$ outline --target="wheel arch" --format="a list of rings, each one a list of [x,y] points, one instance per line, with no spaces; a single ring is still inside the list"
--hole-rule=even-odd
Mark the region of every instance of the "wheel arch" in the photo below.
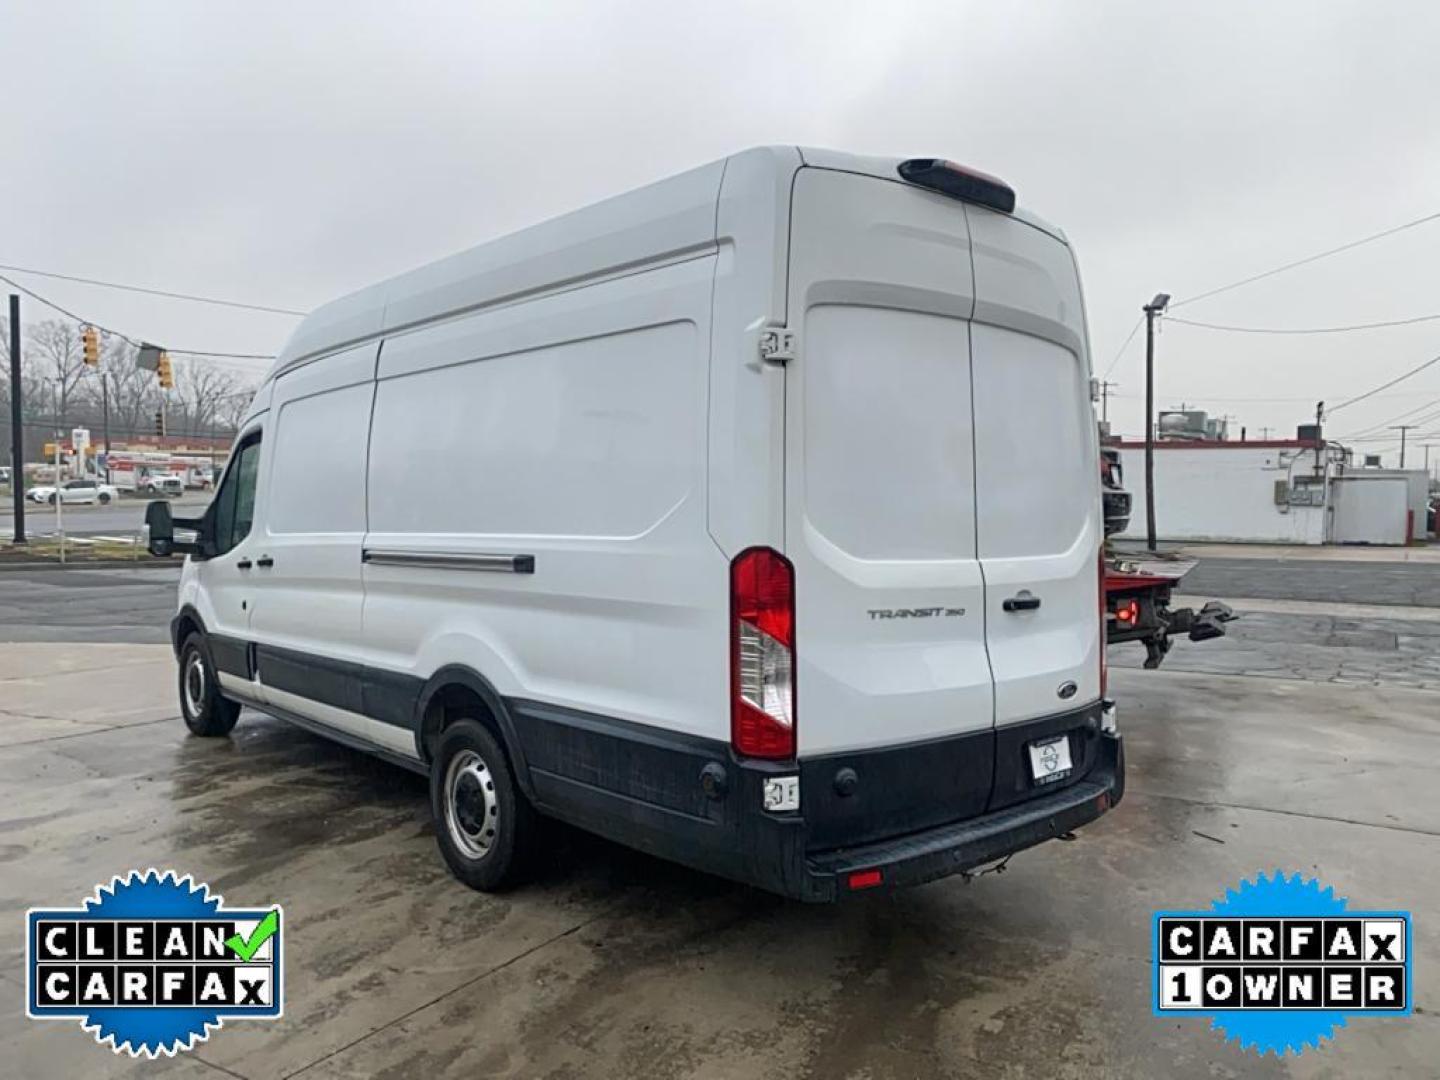
[[[171,621],[171,634],[172,648],[178,659],[182,644],[190,634],[196,632],[206,635],[208,631],[202,617],[194,606],[186,603]]]
[[[523,749],[512,715],[504,699],[484,676],[464,665],[448,665],[436,671],[425,683],[417,699],[414,725],[417,754],[428,767],[433,757],[433,748],[447,725],[461,718],[474,719],[490,730],[507,756],[517,783],[524,795],[533,802],[534,792]]]

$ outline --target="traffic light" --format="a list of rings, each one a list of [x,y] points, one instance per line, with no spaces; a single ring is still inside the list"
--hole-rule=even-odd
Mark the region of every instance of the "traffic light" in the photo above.
[[[83,360],[86,365],[93,368],[98,368],[100,360],[98,331],[92,326],[85,326],[82,331]]]
[[[166,436],[166,426],[165,411],[162,407],[155,411],[154,418],[155,435],[162,437]]]
[[[170,389],[175,386],[172,363],[165,351],[161,351],[158,357],[156,370],[160,387]]]

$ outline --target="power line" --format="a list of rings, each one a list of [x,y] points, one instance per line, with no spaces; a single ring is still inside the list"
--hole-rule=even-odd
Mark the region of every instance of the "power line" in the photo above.
[[[1342,402],[1337,405],[1326,410],[1327,415],[1331,415],[1341,409],[1366,399],[1440,362],[1440,354],[1385,383],[1367,392]]]
[[[1102,376],[1102,379],[1106,379],[1113,370],[1116,365],[1133,339],[1144,319],[1143,313],[1137,320]]]
[[[0,280],[46,306],[82,324],[93,326],[100,330],[119,338],[136,347],[141,347],[144,343],[124,333],[105,326],[93,320],[86,319],[50,300],[4,275],[0,273]],[[272,354],[252,354],[171,348],[167,346],[166,352],[182,355],[228,359],[243,359],[272,360],[276,357]]]
[[[1179,301],[1171,300],[1170,309],[1199,301],[1325,258],[1395,234],[1440,218],[1439,211],[1414,220],[1325,251],[1309,256]]]
[[[1169,316],[1167,321],[1212,330],[1244,333],[1280,335],[1303,335],[1343,333],[1414,324],[1429,321],[1440,320],[1440,312],[1411,318],[1362,324],[1312,328],[1277,328],[1234,326],[1209,323]]]
[[[1353,438],[1357,436],[1367,435],[1387,425],[1393,421],[1402,419],[1440,404],[1440,398],[1436,398],[1417,406],[1413,407],[1379,422],[1355,430],[1339,438]],[[1422,421],[1432,416],[1440,416],[1440,409],[1432,413],[1427,413]]]
[[[308,313],[290,309],[168,291],[34,269],[14,265],[0,264],[0,269],[15,272],[137,293],[246,310],[302,317]]]

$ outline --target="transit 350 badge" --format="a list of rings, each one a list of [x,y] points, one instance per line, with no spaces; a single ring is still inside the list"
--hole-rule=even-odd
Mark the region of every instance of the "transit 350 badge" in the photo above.
[[[72,1017],[113,1051],[152,1058],[190,1049],[229,1018],[276,1018],[282,1014],[282,912],[278,904],[259,909],[231,909],[190,877],[152,869],[116,878],[74,909],[31,909],[27,916],[27,1014],[33,1018]]]
[[[1152,1007],[1157,1016],[1201,1015],[1243,1048],[1280,1056],[1318,1045],[1352,1016],[1379,1017],[1409,1016],[1412,1012],[1411,915],[1405,911],[1357,911],[1316,880],[1276,872],[1272,878],[1260,873],[1254,881],[1244,880],[1206,911],[1159,911],[1153,917]]]

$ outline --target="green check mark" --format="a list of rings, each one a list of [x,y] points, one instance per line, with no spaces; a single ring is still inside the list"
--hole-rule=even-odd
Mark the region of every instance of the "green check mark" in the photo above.
[[[253,956],[278,930],[278,912],[272,909],[251,933],[248,939],[236,934],[226,939],[225,944],[243,961],[249,961]]]

